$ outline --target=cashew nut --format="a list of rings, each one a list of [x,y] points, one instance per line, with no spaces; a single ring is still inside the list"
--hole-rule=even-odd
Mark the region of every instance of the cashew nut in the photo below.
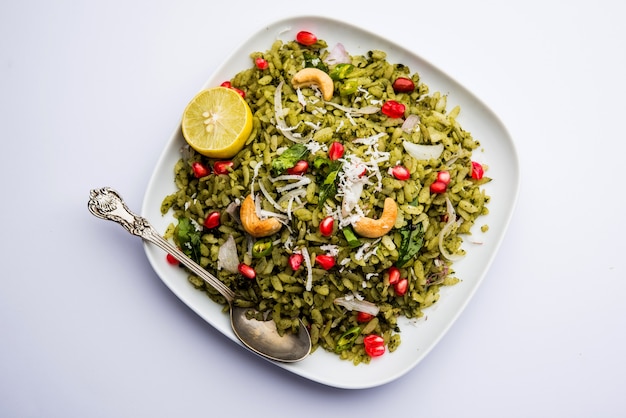
[[[368,238],[376,238],[381,237],[389,232],[395,224],[398,210],[397,205],[394,200],[390,198],[385,198],[384,203],[383,210],[379,219],[374,219],[366,217],[359,218],[358,220],[353,223],[354,231],[361,236]]]
[[[304,68],[296,73],[293,77],[291,82],[294,88],[306,87],[313,85],[317,85],[321,92],[324,100],[328,101],[332,99],[334,90],[334,83],[330,76],[325,72],[316,68]]]
[[[282,228],[282,224],[275,218],[260,219],[257,214],[255,204],[252,195],[248,195],[242,203],[240,210],[240,217],[242,225],[246,232],[255,237],[264,237],[272,235],[277,232]]]

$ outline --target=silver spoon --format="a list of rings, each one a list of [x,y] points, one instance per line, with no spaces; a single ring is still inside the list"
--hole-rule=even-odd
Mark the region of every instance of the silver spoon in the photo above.
[[[304,359],[311,351],[311,341],[310,336],[304,324],[300,320],[299,333],[286,333],[282,336],[278,334],[276,325],[272,320],[262,321],[247,318],[246,313],[249,309],[232,306],[236,294],[218,279],[189,258],[181,251],[162,237],[146,219],[131,212],[119,194],[114,190],[108,187],[91,190],[88,205],[90,212],[97,217],[119,223],[132,234],[140,237],[169,253],[215,289],[227,300],[230,308],[230,316],[232,329],[241,342],[252,351],[272,360],[283,362],[294,362]]]

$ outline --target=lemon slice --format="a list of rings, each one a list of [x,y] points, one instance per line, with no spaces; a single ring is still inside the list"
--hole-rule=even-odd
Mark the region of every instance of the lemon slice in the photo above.
[[[249,106],[239,93],[232,89],[224,87],[213,87],[200,92],[190,101],[184,111],[181,124],[183,136],[189,145],[199,153],[210,158],[231,158],[242,149],[252,130],[252,114]]]

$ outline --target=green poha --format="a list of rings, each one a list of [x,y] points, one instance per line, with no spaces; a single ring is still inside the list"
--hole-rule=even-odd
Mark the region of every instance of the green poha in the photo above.
[[[191,165],[197,161],[210,168],[216,163],[185,146],[173,172],[178,191],[164,199],[161,210],[164,214],[171,210],[177,220],[165,233],[189,256],[213,273],[236,293],[236,305],[253,308],[260,318],[273,318],[281,332],[292,332],[300,318],[310,331],[314,351],[320,347],[356,364],[369,362],[371,358],[364,349],[363,338],[370,333],[382,336],[390,353],[401,344],[397,317],[420,318],[425,309],[438,301],[440,287],[457,284],[452,262],[464,254],[462,236],[468,234],[478,217],[486,214],[489,198],[481,187],[490,178],[472,179],[472,152],[480,145],[456,120],[461,108],[447,109],[447,95],[431,93],[418,74],[402,64],[388,62],[386,52],[374,50],[336,63],[324,39],[308,47],[293,41],[276,40],[269,50],[251,53],[252,63],[259,57],[269,64],[263,70],[253,64],[228,81],[243,92],[253,114],[253,130],[243,149],[232,159],[225,173],[195,178]],[[248,195],[253,195],[258,219],[276,218],[281,224],[279,231],[266,238],[254,238],[241,227],[240,205]],[[353,226],[360,218],[380,218],[386,197],[398,206],[395,220],[388,233],[376,238],[360,237]],[[325,101],[318,85],[294,87],[290,81],[299,70],[315,67],[332,76],[333,97]],[[192,274],[189,281],[227,309],[224,297]],[[401,117],[391,117],[381,110],[389,102],[403,105]],[[450,174],[443,192],[435,193],[430,190],[443,171]],[[220,225],[214,228],[203,227],[205,219],[214,211],[220,211]],[[397,268],[407,288],[399,288],[390,281],[390,272]],[[332,233],[320,233],[320,221],[332,216]],[[410,80],[415,88],[394,90],[395,79]],[[237,269],[241,263],[254,269],[255,279],[246,278]],[[409,178],[393,176],[396,166],[405,167]],[[342,145],[340,157],[328,153],[334,142]],[[347,336],[357,335],[344,345]]]

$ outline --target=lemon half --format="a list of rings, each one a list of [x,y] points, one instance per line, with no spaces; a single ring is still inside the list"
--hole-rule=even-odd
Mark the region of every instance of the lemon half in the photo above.
[[[184,111],[181,124],[183,136],[189,145],[199,153],[210,158],[231,158],[242,149],[252,130],[252,115],[250,107],[241,95],[234,90],[221,86],[207,89],[200,92],[190,101]]]

